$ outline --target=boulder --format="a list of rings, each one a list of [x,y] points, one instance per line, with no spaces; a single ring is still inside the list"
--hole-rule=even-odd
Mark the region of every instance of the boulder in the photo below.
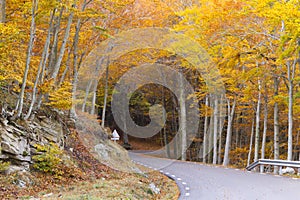
[[[290,167],[286,167],[285,169],[282,169],[282,174],[291,174],[291,175],[295,174],[295,170],[294,169]]]

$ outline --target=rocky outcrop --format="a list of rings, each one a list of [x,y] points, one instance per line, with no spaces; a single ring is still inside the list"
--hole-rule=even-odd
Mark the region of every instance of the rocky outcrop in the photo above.
[[[48,144],[51,142],[58,144],[59,146],[63,146],[64,142],[64,136],[66,132],[61,122],[60,122],[49,115],[38,115],[34,119],[30,121],[20,120],[10,120],[10,116],[2,114],[0,117],[0,144],[1,146],[0,159],[4,161],[9,161],[11,165],[7,172],[8,173],[18,170],[29,170],[29,167],[32,162],[32,157],[35,153],[35,144]]]
[[[9,161],[11,165],[7,172],[8,173],[16,171],[28,171],[32,162],[32,156],[36,155],[35,144],[45,145],[43,144],[56,143],[61,147],[72,152],[72,147],[68,138],[70,127],[74,129],[78,134],[80,140],[94,158],[109,167],[117,170],[129,172],[137,172],[137,169],[131,161],[126,150],[116,143],[109,140],[108,136],[104,129],[102,129],[95,118],[86,114],[78,113],[77,120],[73,121],[67,117],[64,113],[59,113],[59,111],[48,110],[41,113],[36,113],[35,117],[28,121],[19,119],[17,120],[12,120],[12,115],[8,114],[4,114],[0,115],[0,143],[1,147],[0,156],[0,160],[5,161]]]
[[[94,157],[102,163],[111,168],[120,171],[128,172],[141,173],[141,171],[132,163],[127,151],[121,146],[117,142],[113,142],[108,139],[108,135],[112,133],[106,133],[104,129],[100,125],[93,117],[86,114],[82,114],[78,113],[78,117],[76,123],[76,130],[82,143]]]

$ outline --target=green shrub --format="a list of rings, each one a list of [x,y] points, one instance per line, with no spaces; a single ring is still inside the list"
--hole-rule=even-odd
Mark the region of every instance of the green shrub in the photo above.
[[[52,143],[49,144],[51,145],[35,145],[36,148],[38,153],[42,153],[41,154],[33,156],[32,159],[33,159],[35,163],[34,162],[33,168],[46,173],[50,173],[58,177],[62,176],[63,175],[62,164],[62,159],[63,151],[56,144]]]
[[[7,170],[10,165],[10,162],[5,162],[0,160],[0,172],[2,172],[6,170]],[[2,151],[0,146],[0,154],[0,156],[2,152],[1,151]]]
[[[6,170],[7,170],[10,165],[10,162],[6,162],[0,161],[0,172],[2,172]]]

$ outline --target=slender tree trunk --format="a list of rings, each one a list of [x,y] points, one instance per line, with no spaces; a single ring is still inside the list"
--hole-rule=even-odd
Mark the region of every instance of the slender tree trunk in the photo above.
[[[236,100],[234,99],[232,107],[231,107],[229,98],[228,100],[227,98],[228,115],[228,120],[227,131],[226,140],[224,156],[223,165],[226,166],[228,165],[230,160],[229,158],[229,154],[231,146],[232,129],[232,125],[235,109],[236,104]]]
[[[56,9],[54,9],[52,13],[51,12],[49,27],[46,40],[44,47],[44,48],[40,62],[38,68],[38,70],[34,84],[32,95],[32,98],[30,106],[26,116],[25,115],[25,119],[28,119],[30,116],[36,100],[37,86],[40,79],[40,76],[43,71],[42,72],[44,64],[45,65],[47,53],[49,50],[51,35],[51,31],[53,23],[54,16],[56,11]]]
[[[183,80],[184,78],[182,72],[180,74],[180,78],[179,82],[180,86],[180,95],[179,99],[180,109],[180,124],[181,142],[181,160],[186,160],[187,141],[186,122],[186,104],[185,93],[185,89],[183,84]]]
[[[95,113],[96,99],[97,89],[99,81],[100,80],[95,80],[94,82],[96,83],[93,88],[92,92],[93,94],[92,103],[91,112],[89,113],[93,114]],[[109,57],[107,57],[106,70],[107,79],[105,81],[105,85],[109,83],[108,82],[109,68]],[[96,73],[98,73],[100,69],[101,71],[101,66],[104,60],[105,56],[103,56],[100,60],[98,65],[97,63]],[[106,51],[106,53],[109,53],[113,48],[113,44],[109,44],[109,46]],[[108,88],[107,89],[105,92],[106,98],[105,96],[104,101],[107,101],[108,94]],[[106,122],[105,121],[105,114],[103,118],[103,113],[102,116],[102,121]],[[105,103],[105,109],[102,111],[106,112],[106,104],[108,103]],[[107,85],[107,87],[109,86]]]
[[[92,98],[92,105],[90,113],[92,115],[96,114],[95,113],[96,104],[97,96],[97,91],[98,81],[96,81],[94,85],[94,87],[92,95],[93,95]]]
[[[218,140],[219,138],[218,154],[218,164],[222,164],[221,156],[222,146],[222,133],[223,129],[222,129],[224,121],[221,115],[222,111],[221,113],[221,110],[219,110],[219,126],[218,131],[219,129],[219,133]],[[223,96],[222,95],[220,101],[222,104],[223,100]],[[222,105],[218,107],[220,108],[218,109],[223,109],[223,105]]]
[[[75,119],[77,118],[75,104],[76,98],[76,94],[78,82],[78,71],[76,67],[74,66],[73,76],[72,89],[72,102],[73,100],[72,106],[70,110],[70,117]]]
[[[90,88],[91,88],[93,84],[97,84],[98,87],[98,80],[94,79],[91,79],[88,84],[86,88],[85,95],[82,107],[82,112],[85,112],[86,108],[86,104],[89,97],[90,92]],[[105,56],[102,56],[100,60],[98,61],[97,59],[96,63],[96,67],[95,74],[98,74],[100,69],[101,69],[101,66],[103,63]],[[95,92],[94,90],[98,88],[93,87],[92,93],[94,94]],[[91,106],[93,107],[96,105],[94,104]]]
[[[106,69],[105,80],[104,98],[103,108],[102,112],[101,125],[104,129],[105,121],[105,117],[107,104],[108,90],[108,85],[109,69],[109,56],[107,59]]]
[[[239,142],[238,142],[240,137],[239,136],[239,127],[237,126],[238,127],[234,130],[235,138],[235,148],[239,148],[238,147]],[[239,118],[239,114],[237,114],[237,116],[235,120],[235,121],[238,126],[239,120],[238,122]],[[234,124],[234,121],[233,122]]]
[[[102,113],[101,126],[104,127],[105,122],[107,102],[108,94],[108,86],[109,70],[109,66],[110,64],[109,57],[107,57],[106,69],[105,73],[106,71],[105,80],[105,87],[104,100]],[[108,47],[107,52],[111,52],[113,48],[113,44],[109,44],[109,49]]]
[[[58,86],[60,87],[65,80],[65,79],[70,67],[71,57],[71,48],[68,48],[68,54],[66,62],[66,66],[62,75],[59,82]]]
[[[288,94],[289,98],[288,111],[288,151],[287,160],[291,161],[292,160],[293,146],[293,93],[294,85],[293,81],[295,72],[296,61],[296,59],[292,65],[288,62],[287,64],[288,72]]]
[[[86,108],[86,105],[87,101],[90,91],[90,89],[92,85],[95,80],[91,79],[87,85],[85,92],[84,100],[82,106],[82,112],[85,112]]]
[[[1,11],[0,16],[0,23],[5,23],[6,19],[6,0],[0,0],[0,13]]]
[[[208,138],[208,148],[207,155],[208,153],[207,159],[208,161],[206,162],[211,163],[212,163],[212,157],[213,141],[213,117],[210,117],[209,127]],[[211,104],[210,106],[212,106]]]
[[[72,93],[72,97],[73,101],[71,110],[70,111],[70,115],[75,118],[76,118],[76,114],[75,107],[76,96],[78,81],[78,72],[80,68],[81,64],[82,58],[84,54],[82,54],[82,55],[79,62],[78,61],[78,51],[79,35],[81,27],[81,21],[80,17],[77,21],[75,29],[76,30],[75,32],[73,44],[73,78]],[[84,1],[81,9],[82,13],[85,9],[87,5],[87,1],[85,0]],[[72,12],[69,19],[72,25],[73,12]],[[70,32],[67,25],[67,27],[66,31]],[[74,7],[76,3],[76,0],[74,2]],[[65,37],[68,38],[68,37],[69,36]]]
[[[60,27],[62,16],[64,11],[64,7],[63,7],[60,9],[59,16],[56,17],[55,21],[56,21],[54,26],[53,35],[53,41],[51,47],[51,51],[49,56],[49,60],[48,67],[47,76],[50,76],[54,69],[54,66],[56,62],[57,57],[58,41],[58,36],[60,31]]]
[[[166,149],[166,154],[167,158],[170,158],[170,147],[168,143],[169,143],[168,138],[167,130],[166,129],[166,125],[164,125],[163,130],[163,135],[164,145]],[[163,107],[166,108],[165,90],[166,89],[162,88],[162,95]],[[167,117],[166,114],[167,114],[164,110],[163,113],[163,121],[166,121]]]
[[[63,58],[66,47],[67,42],[69,38],[71,26],[72,24],[74,13],[73,11],[72,11],[68,18],[68,21],[67,26],[65,32],[64,39],[63,39],[59,54],[52,73],[51,76],[51,78],[56,79],[57,76],[59,72],[60,66],[61,68],[61,63]]]
[[[255,146],[254,161],[257,161],[258,160],[259,150],[259,145],[260,139],[259,135],[260,129],[260,115],[261,99],[261,82],[259,79],[258,84],[258,90],[259,90],[257,106],[256,113],[256,118],[255,135]]]
[[[124,144],[125,146],[129,145],[129,141],[127,132],[126,123],[127,122],[124,122],[124,126],[123,137]]]
[[[176,101],[175,95],[172,95],[173,106],[172,115],[172,133],[176,133],[177,131],[177,124],[178,126],[177,122],[175,112],[176,114],[176,106],[177,108],[176,104],[177,100]],[[177,159],[178,159],[178,152],[180,152],[178,146],[179,141],[178,143],[179,138],[177,137],[175,137],[175,140],[173,148],[174,149],[173,154],[174,152],[174,158]],[[181,134],[176,134],[179,135]]]
[[[22,85],[19,97],[19,101],[17,111],[18,109],[17,116],[18,117],[20,117],[22,113],[24,101],[24,97],[26,85],[28,73],[29,71],[31,59],[32,51],[34,44],[34,38],[36,26],[35,23],[35,12],[37,8],[37,2],[38,1],[34,0],[32,2],[32,14],[31,21],[30,34],[30,38],[27,51],[26,63],[25,68],[25,72],[24,72]]]
[[[213,155],[213,164],[217,164],[218,149],[217,145],[218,139],[218,117],[219,113],[218,108],[219,107],[218,102],[218,98],[215,94],[214,99],[214,124],[213,126],[214,130],[213,135],[214,133],[213,138],[213,144],[214,148]]]
[[[51,35],[53,35],[52,45],[49,46],[51,46],[50,50],[51,48],[50,54],[48,51],[46,52],[45,61],[43,65],[41,74],[40,83],[43,83],[45,78],[45,76],[49,78],[50,77],[52,72],[53,72],[55,63],[56,63],[57,57],[58,40],[60,29],[61,20],[63,15],[64,9],[64,7],[63,6],[60,10],[59,14],[60,15],[55,18],[55,23],[53,26],[53,30]],[[37,109],[39,109],[41,107],[44,97],[48,97],[48,94],[40,94],[38,98],[38,102],[36,108]],[[47,59],[48,61],[49,59],[48,66],[47,63]],[[46,69],[46,64],[47,66],[47,68]]]
[[[265,157],[265,152],[266,138],[267,132],[268,116],[268,100],[266,88],[265,86],[264,104],[264,123],[262,140],[261,153],[261,158],[264,159]],[[264,170],[264,166],[262,165],[261,164],[260,172],[262,173]]]
[[[296,151],[300,148],[298,146],[299,142],[299,138],[300,130],[297,131],[296,140],[296,145],[293,146],[295,152],[298,152]],[[297,157],[298,156],[298,161],[300,159],[299,154],[297,154],[299,155],[293,154],[293,160],[297,160],[296,156]],[[300,171],[298,172],[299,174],[300,172]]]
[[[220,123],[219,124],[219,134],[218,139],[219,137],[218,150],[218,164],[221,165],[222,163],[221,157],[222,151],[222,131]]]
[[[247,166],[249,166],[250,165],[251,157],[253,142],[254,128],[255,123],[254,122],[254,118],[252,121],[251,131],[250,140],[249,149],[247,162]]]
[[[207,97],[206,95],[205,102],[205,116],[204,123],[203,138],[203,156],[202,154],[203,159],[203,163],[206,163],[207,151],[207,144],[208,136],[207,138],[208,132],[208,122],[207,109],[209,105],[208,95]]]
[[[279,113],[278,102],[275,102],[274,105],[274,158],[275,160],[279,159]],[[279,81],[278,77],[275,77],[274,80],[274,97],[276,97],[278,95]],[[278,167],[275,166],[274,169],[274,173],[277,174],[278,172]]]
[[[77,117],[75,107],[76,94],[78,83],[78,72],[80,68],[84,54],[82,54],[80,60],[78,64],[77,63],[76,61],[76,66],[74,66],[73,78],[72,89],[72,99],[73,101],[72,106],[70,110],[70,117],[72,117],[76,119]]]

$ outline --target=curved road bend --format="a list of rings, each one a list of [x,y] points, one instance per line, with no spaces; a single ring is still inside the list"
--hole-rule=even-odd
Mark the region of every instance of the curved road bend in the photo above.
[[[164,159],[147,156],[139,153],[130,152],[129,154],[133,161],[135,162],[160,171],[175,180],[179,187],[181,192],[180,199],[195,200],[274,200],[286,200],[284,199],[295,200],[300,199],[300,179],[277,176],[267,174],[253,173],[241,170],[228,168],[204,165],[200,163],[186,162]]]

